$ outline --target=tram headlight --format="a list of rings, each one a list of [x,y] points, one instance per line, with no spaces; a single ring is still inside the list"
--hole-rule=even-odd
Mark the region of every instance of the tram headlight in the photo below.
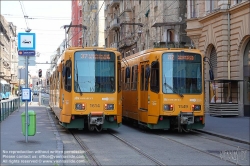
[[[192,105],[192,110],[195,111],[200,111],[201,109],[201,105]]]
[[[164,104],[163,107],[164,111],[172,111],[173,109],[173,104]]]
[[[114,110],[114,104],[105,104],[104,106],[105,110]]]
[[[75,105],[75,109],[78,110],[85,110],[85,104],[83,103],[76,103]]]

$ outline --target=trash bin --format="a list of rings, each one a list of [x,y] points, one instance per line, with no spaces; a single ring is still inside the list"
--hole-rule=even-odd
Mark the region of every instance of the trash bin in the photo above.
[[[35,111],[29,110],[28,113],[29,122],[28,129],[28,136],[34,136],[36,133],[36,115]],[[22,123],[22,132],[25,137],[26,134],[26,116],[24,111],[21,115]]]

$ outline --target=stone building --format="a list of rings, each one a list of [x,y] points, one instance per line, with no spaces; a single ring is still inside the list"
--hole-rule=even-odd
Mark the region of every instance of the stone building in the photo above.
[[[105,45],[104,36],[105,23],[104,18],[104,0],[83,0],[83,24],[86,28],[83,35],[83,46],[97,46],[102,47]]]
[[[13,95],[14,93],[14,84],[18,83],[17,79],[18,65],[17,61],[18,57],[17,52],[16,30],[16,26],[13,25],[13,23],[9,22],[1,15],[0,16],[0,77],[1,81],[7,82],[7,83],[11,84],[11,91]]]
[[[220,0],[216,1],[212,0],[187,0],[187,34],[192,40],[196,48],[200,49],[210,62],[214,75],[214,82],[215,86],[212,86],[213,89],[217,89],[218,97],[216,97],[218,103],[212,104],[211,101],[211,86],[209,81],[205,81],[206,99],[206,108],[211,111],[212,105],[216,105],[216,107],[220,107],[220,110],[230,111],[234,111],[241,116],[250,116],[250,40],[250,0]],[[206,63],[205,72],[206,80],[209,80],[209,71],[210,67],[208,63]]]
[[[139,51],[150,48],[157,47],[184,47],[191,46],[191,41],[186,35],[186,22],[185,24],[187,10],[186,8],[187,2],[185,1],[170,0],[166,1],[158,0],[150,0],[146,1],[140,0],[105,0],[105,45],[108,47],[113,47],[117,48],[122,53],[123,57],[131,55]]]
[[[72,0],[72,12],[71,19],[72,21],[70,25],[69,32],[70,30],[69,35],[70,33],[68,40],[68,44],[71,46],[75,47],[82,46],[82,42],[83,40],[82,38],[83,30],[81,26],[82,24],[82,0]]]

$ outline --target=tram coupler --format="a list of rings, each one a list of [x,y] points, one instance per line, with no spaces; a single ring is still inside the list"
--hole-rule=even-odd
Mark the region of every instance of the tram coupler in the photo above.
[[[105,116],[103,112],[91,112],[88,116],[88,118],[89,122],[87,122],[91,125],[95,125],[98,126],[103,124],[104,122]]]
[[[189,112],[189,111],[184,112],[180,111],[180,114],[178,116],[178,131],[181,132],[182,130],[182,126],[185,125],[189,125],[194,123],[194,116],[193,112]]]

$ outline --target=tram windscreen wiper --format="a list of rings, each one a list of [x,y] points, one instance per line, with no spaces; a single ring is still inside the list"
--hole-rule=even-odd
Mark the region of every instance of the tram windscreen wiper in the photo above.
[[[166,82],[166,76],[165,79],[164,85],[168,87],[170,89],[175,93],[182,97],[184,97],[183,94],[182,94],[178,92]]]
[[[76,65],[76,73],[77,79],[76,77],[77,81],[77,85],[80,91],[80,95],[82,96],[82,92],[78,81],[78,71],[77,62]]]

